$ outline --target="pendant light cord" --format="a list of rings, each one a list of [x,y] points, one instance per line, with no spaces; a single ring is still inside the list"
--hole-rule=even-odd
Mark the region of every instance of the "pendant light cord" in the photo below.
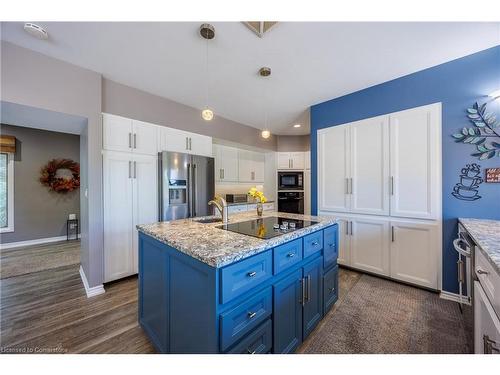
[[[209,89],[209,66],[208,47],[208,43],[209,39],[207,37],[206,42],[206,93],[205,98],[206,108],[209,108],[208,101],[209,93],[208,95]]]

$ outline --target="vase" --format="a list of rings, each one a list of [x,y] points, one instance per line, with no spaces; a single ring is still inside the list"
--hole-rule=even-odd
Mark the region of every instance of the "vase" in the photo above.
[[[263,212],[263,205],[260,201],[258,204],[257,202],[257,214],[258,216],[262,216]]]

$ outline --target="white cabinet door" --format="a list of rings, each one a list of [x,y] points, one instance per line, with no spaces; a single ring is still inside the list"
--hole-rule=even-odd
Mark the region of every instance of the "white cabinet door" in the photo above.
[[[350,255],[350,221],[346,218],[342,218],[338,217],[338,232],[339,236],[338,247],[338,257],[337,262],[342,265],[351,266]]]
[[[189,152],[189,139],[188,135],[184,132],[180,130],[175,129],[166,127],[160,127],[160,135],[161,139],[160,143],[161,151],[166,151],[186,153]]]
[[[132,142],[133,146],[133,152],[135,153],[151,155],[156,155],[158,151],[157,147],[158,143],[158,126],[156,125],[144,122],[134,120],[132,121],[133,127],[133,138]]]
[[[278,152],[277,161],[277,168],[280,169],[291,169],[291,162],[290,153],[286,152]]]
[[[133,234],[133,170],[132,155],[128,153],[105,151],[103,157],[104,232],[104,269],[105,283],[114,280],[130,275],[134,273]]]
[[[238,169],[239,179],[238,177],[239,182],[253,182],[253,157],[252,152],[244,150],[238,150]]]
[[[290,155],[291,165],[291,169],[294,169],[303,170],[305,166],[304,152],[291,152]]]
[[[304,169],[306,170],[310,170],[311,168],[311,153],[310,151],[306,151],[305,153],[304,151]]]
[[[233,182],[237,182],[239,177],[238,172],[238,149],[236,148],[219,145],[214,145],[215,153],[215,168],[216,178],[218,181]]]
[[[391,239],[390,253],[391,263],[391,277],[403,281],[434,289],[438,289],[438,269],[440,245],[440,239],[437,232],[439,228],[437,224],[425,224],[400,221],[391,221],[390,235]]]
[[[391,216],[431,219],[438,219],[440,210],[441,182],[440,134],[441,130],[441,105],[440,103],[408,110],[390,115],[390,133],[391,197]]]
[[[212,139],[211,137],[198,134],[194,133],[187,133],[188,138],[189,153],[197,155],[212,157]]]
[[[350,212],[350,196],[348,193],[348,184],[350,164],[350,130],[349,126],[336,126],[318,131],[318,176],[319,210],[342,212]]]
[[[133,233],[133,269],[134,273],[138,273],[138,232],[135,225],[152,223],[158,221],[157,182],[157,157],[146,155],[134,155],[133,158],[133,218],[133,226],[131,230]]]
[[[389,275],[389,222],[385,220],[381,220],[360,218],[352,218],[350,232],[351,239],[350,246],[351,254],[351,266],[363,270],[387,276]]]
[[[478,281],[474,281],[474,346],[476,354],[500,354],[500,322],[487,297]]]
[[[102,114],[103,136],[103,149],[115,151],[131,151],[133,139],[132,120],[122,117],[104,113]]]
[[[351,160],[350,164],[351,168],[350,178],[351,212],[355,213],[385,215],[389,214],[389,137],[388,116],[381,116],[356,122],[350,125],[351,143]]]
[[[251,182],[260,183],[264,183],[265,173],[265,154],[261,153],[253,152],[253,158],[252,156],[253,164],[253,169],[254,175],[253,173],[254,180]]]

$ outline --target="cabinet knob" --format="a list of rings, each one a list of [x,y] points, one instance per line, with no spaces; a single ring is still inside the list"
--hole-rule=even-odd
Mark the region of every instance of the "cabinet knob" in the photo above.
[[[293,253],[289,253],[288,252],[287,257],[291,258],[295,256],[295,254]]]
[[[329,288],[330,293],[333,293],[335,290],[335,288],[333,287],[331,288]]]
[[[246,275],[249,277],[253,277],[258,273],[255,271],[251,271],[253,272],[250,272]]]
[[[319,242],[315,241],[313,243],[312,241],[312,246],[318,246],[319,244]]]
[[[247,353],[250,354],[256,354],[256,353],[255,349],[254,351],[251,351],[251,349],[247,348]]]
[[[256,312],[248,312],[248,318],[250,319],[254,318],[257,314]]]
[[[477,273],[480,274],[488,275],[490,273],[481,269],[477,269]]]
[[[333,243],[329,243],[328,245],[329,247],[333,247],[336,245]]]

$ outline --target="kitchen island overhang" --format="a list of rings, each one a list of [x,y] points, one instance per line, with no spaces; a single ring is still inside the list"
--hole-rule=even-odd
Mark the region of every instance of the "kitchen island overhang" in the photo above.
[[[217,223],[201,224],[198,219],[187,219],[139,226],[139,323],[160,353],[293,353],[337,300],[338,292],[338,230],[335,218],[279,213],[266,213],[264,217],[281,217],[293,220],[307,220],[319,223],[265,240],[220,229]],[[257,215],[245,213],[231,216],[232,223],[258,219]]]

